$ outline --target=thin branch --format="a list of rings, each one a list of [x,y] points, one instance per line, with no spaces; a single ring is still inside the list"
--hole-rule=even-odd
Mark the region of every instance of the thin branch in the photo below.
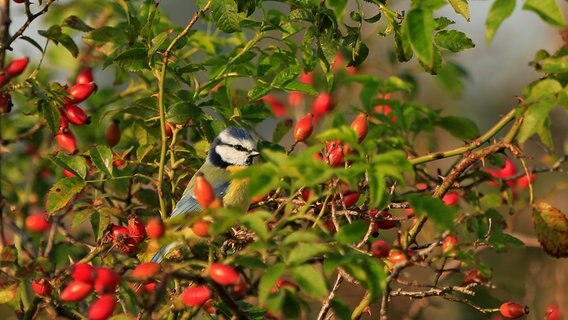
[[[29,11],[29,1],[26,1],[26,11],[27,19],[21,27],[4,43],[0,43],[0,53],[7,49],[10,49],[10,45],[19,37],[20,37],[34,20],[47,12],[49,8],[54,2],[56,0],[48,0],[45,6],[37,13],[33,14]]]

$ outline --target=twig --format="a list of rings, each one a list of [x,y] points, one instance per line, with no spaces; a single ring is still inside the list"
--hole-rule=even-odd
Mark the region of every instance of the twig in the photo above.
[[[335,296],[340,287],[340,286],[343,281],[343,277],[340,273],[338,275],[335,282],[333,287],[330,293],[326,298],[318,315],[317,320],[324,320],[331,306],[330,302]]]
[[[0,43],[0,52],[4,52],[4,50],[9,49],[11,44],[15,40],[22,35],[32,22],[37,18],[46,13],[55,0],[48,0],[44,7],[41,10],[34,14],[31,13],[29,9],[29,1],[26,1],[26,13],[27,19],[21,27],[4,43]],[[7,1],[3,0],[1,1]]]

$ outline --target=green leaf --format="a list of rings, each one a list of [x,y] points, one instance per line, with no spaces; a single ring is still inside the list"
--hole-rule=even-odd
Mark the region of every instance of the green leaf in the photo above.
[[[455,11],[457,13],[461,15],[468,21],[470,21],[470,13],[469,6],[467,0],[448,0],[451,5]]]
[[[564,73],[568,72],[568,59],[567,55],[562,57],[554,58],[546,58],[539,61],[537,65],[537,70],[546,73]]]
[[[258,298],[260,303],[263,304],[266,300],[270,293],[270,290],[274,287],[276,282],[281,276],[284,271],[285,271],[286,267],[283,263],[276,263],[265,270],[260,280],[258,288],[259,292]]]
[[[412,9],[407,15],[404,22],[407,23],[410,41],[414,50],[417,54],[419,59],[429,68],[432,69],[435,63],[434,49],[434,45],[432,41],[432,36],[435,26],[432,11],[424,9]]]
[[[54,135],[58,133],[60,124],[61,115],[58,109],[53,105],[44,100],[42,100],[39,105],[44,118],[45,118],[47,123],[51,130]],[[34,88],[32,82],[32,92],[35,92]],[[35,87],[39,89],[39,87]]]
[[[13,303],[16,299],[17,294],[18,290],[18,286],[17,282],[12,284],[7,284],[3,286],[0,289],[0,304],[2,304]]]
[[[496,0],[491,7],[485,24],[486,42],[488,46],[493,39],[498,29],[505,19],[511,15],[515,8],[516,0]]]
[[[263,241],[267,241],[269,237],[269,232],[267,226],[267,221],[272,218],[271,214],[265,211],[257,211],[248,214],[241,219],[242,224],[246,227],[251,230]]]
[[[452,134],[454,137],[465,140],[472,140],[476,138],[481,134],[477,126],[473,121],[469,119],[464,117],[452,116],[441,117],[439,124],[440,126]]]
[[[282,89],[288,92],[299,92],[307,94],[313,96],[317,95],[318,93],[312,86],[295,80],[293,80],[283,85]]]
[[[327,293],[327,289],[325,280],[321,272],[315,269],[315,267],[309,264],[306,264],[296,267],[292,270],[292,277],[300,287],[301,291],[315,298],[319,298],[324,297]]]
[[[111,215],[107,212],[100,210],[95,212],[95,213],[91,215],[91,223],[94,234],[97,241],[101,239],[101,238],[104,234],[104,232],[110,223]]]
[[[540,101],[530,105],[528,110],[526,112],[518,134],[517,139],[521,144],[523,143],[536,133],[540,131],[545,124],[549,114],[556,104],[555,100],[549,99],[544,99]]]
[[[221,31],[232,33],[241,29],[239,24],[241,19],[237,6],[236,2],[232,0],[211,0],[211,14],[213,19]]]
[[[96,213],[96,210],[92,208],[86,208],[86,209],[78,211],[73,212],[72,217],[71,228],[76,228],[88,219],[95,213]]]
[[[335,237],[338,242],[345,244],[351,244],[355,243],[359,241],[364,237],[367,232],[369,227],[369,223],[365,221],[361,220],[357,220],[350,224],[343,225],[336,234]]]
[[[329,245],[320,243],[300,243],[293,248],[290,253],[286,261],[287,265],[300,264],[314,257],[321,255],[325,253],[331,252],[331,249]]]
[[[113,156],[112,152],[110,148],[106,146],[99,145],[90,150],[90,156],[92,160],[96,167],[107,175],[112,177],[113,160]]]
[[[71,15],[64,20],[63,25],[74,29],[77,30],[85,32],[89,32],[94,30],[93,28],[89,26],[83,21],[78,17],[74,15]]]
[[[136,72],[141,71],[148,68],[148,51],[144,48],[131,48],[133,49],[128,49],[114,57],[113,61],[126,71],[131,72]]]
[[[526,10],[532,11],[538,15],[546,22],[554,26],[563,27],[565,24],[565,20],[562,11],[555,0],[526,0],[522,8]]]
[[[306,243],[314,243],[319,241],[320,237],[314,232],[312,231],[298,230],[291,233],[284,239],[282,243],[286,245],[303,242]]]
[[[200,108],[194,104],[189,102],[182,101],[172,104],[168,109],[166,114],[166,118],[167,122],[175,124],[181,124],[185,123],[190,119],[197,119],[201,112]]]
[[[18,38],[24,40],[31,44],[41,52],[43,53],[43,49],[35,39],[34,41],[34,39],[24,35],[22,35]]]
[[[86,162],[84,158],[80,156],[69,156],[63,153],[59,153],[55,155],[48,155],[48,158],[58,166],[64,169],[74,173],[75,175],[84,179],[86,175],[87,171],[87,167]]]
[[[275,143],[279,143],[282,138],[288,133],[293,126],[293,121],[290,119],[285,119],[283,120],[278,122],[273,133],[272,141]]]
[[[446,206],[440,199],[427,196],[413,195],[408,195],[408,200],[411,206],[415,211],[416,217],[422,217],[427,216],[432,222],[438,230],[443,231],[452,229],[454,225],[454,220],[459,211],[459,207],[451,206]]]
[[[451,20],[446,17],[437,17],[439,18],[435,18],[436,25],[435,29],[436,31],[445,29],[447,26],[455,24],[455,21]]]
[[[274,87],[279,88],[285,85],[293,80],[297,78],[301,71],[301,70],[300,66],[295,65],[293,66],[289,66],[275,76],[271,84]]]
[[[83,39],[90,40],[94,42],[103,43],[108,43],[121,44],[127,42],[128,40],[126,33],[122,30],[112,27],[108,26],[104,26],[95,30],[94,30],[87,34],[83,36]]]
[[[343,320],[351,320],[351,312],[348,304],[344,302],[336,297],[336,298],[332,299],[331,302],[331,306],[334,314],[334,318],[336,319]]]
[[[459,97],[463,93],[464,87],[464,78],[468,76],[467,71],[460,66],[455,63],[448,61],[439,69],[436,78],[437,83],[444,89],[448,91],[451,95],[455,97]]]
[[[402,23],[401,25],[397,24],[394,25],[395,35],[394,40],[395,38],[395,46],[397,58],[400,62],[404,62],[408,61],[412,58],[413,54],[411,42],[407,23]]]
[[[70,178],[64,178],[57,181],[50,189],[47,195],[46,209],[49,214],[54,214],[58,210],[59,210],[67,205],[69,201],[85,187],[87,183],[82,179],[78,177],[74,177]]]
[[[435,34],[434,40],[438,46],[449,50],[453,52],[458,52],[475,47],[473,41],[462,32],[455,30],[442,30]]]
[[[47,30],[39,30],[38,33],[43,36],[47,38],[57,44],[61,43],[73,56],[73,57],[77,57],[78,53],[78,48],[72,38],[66,34],[62,32],[61,27],[57,25],[53,25]]]
[[[532,219],[534,224],[536,235],[544,250],[552,256],[557,258],[564,257],[568,257],[568,219],[560,210],[547,203],[541,202],[533,206]]]

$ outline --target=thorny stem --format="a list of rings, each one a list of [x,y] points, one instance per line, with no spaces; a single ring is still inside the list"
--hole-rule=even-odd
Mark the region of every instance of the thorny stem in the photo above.
[[[167,218],[166,206],[163,193],[164,169],[166,160],[167,142],[166,128],[165,109],[165,105],[164,101],[165,97],[165,83],[167,68],[171,53],[175,46],[182,38],[186,36],[194,25],[204,12],[208,10],[211,2],[209,0],[202,9],[196,13],[186,26],[172,41],[164,52],[162,65],[160,73],[158,75],[158,104],[160,120],[161,143],[157,190],[158,192],[160,207],[160,214],[163,219]]]

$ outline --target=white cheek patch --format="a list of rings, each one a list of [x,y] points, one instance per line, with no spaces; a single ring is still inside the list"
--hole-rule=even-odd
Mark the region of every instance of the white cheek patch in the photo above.
[[[215,151],[220,157],[223,161],[232,165],[238,165],[242,166],[246,165],[246,163],[248,156],[248,152],[238,151],[231,147],[226,145],[219,145],[215,147]]]

